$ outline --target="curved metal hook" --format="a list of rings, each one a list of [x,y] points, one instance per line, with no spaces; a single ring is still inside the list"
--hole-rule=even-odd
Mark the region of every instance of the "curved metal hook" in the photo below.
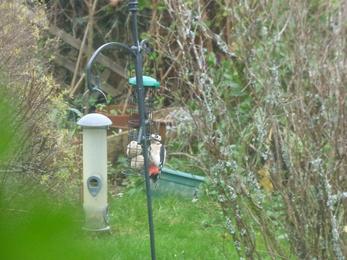
[[[106,101],[106,105],[107,103],[107,98],[104,92],[101,90],[97,88],[96,88],[92,91],[94,92],[95,91],[99,91],[104,97]],[[89,90],[87,90],[82,96],[82,104],[83,102],[84,96],[89,92],[91,91]]]
[[[151,46],[148,40],[142,40],[140,44],[140,48],[143,49],[147,50],[146,51],[146,53],[148,56],[151,52]],[[147,45],[147,47],[144,47],[144,45]]]
[[[128,51],[133,55],[136,57],[136,53],[132,49],[125,45],[121,43],[115,42],[111,42],[103,45],[96,50],[90,59],[87,65],[87,70],[86,74],[87,80],[87,84],[89,91],[93,92],[99,89],[99,80],[96,79],[96,85],[93,87],[91,83],[91,69],[94,62],[96,58],[101,52],[103,50],[106,48],[116,46],[116,47],[120,47]]]

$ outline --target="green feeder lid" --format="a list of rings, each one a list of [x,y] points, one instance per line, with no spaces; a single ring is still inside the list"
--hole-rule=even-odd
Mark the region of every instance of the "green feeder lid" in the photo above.
[[[160,85],[160,83],[155,79],[151,77],[147,76],[143,76],[142,79],[143,77],[143,83],[144,87],[153,87],[157,89],[159,89]],[[136,77],[132,77],[134,78],[131,78],[127,81],[132,85],[136,85]]]

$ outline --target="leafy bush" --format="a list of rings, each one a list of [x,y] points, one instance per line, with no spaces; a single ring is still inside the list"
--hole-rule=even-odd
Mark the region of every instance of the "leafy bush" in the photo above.
[[[1,87],[1,94],[0,107],[2,111],[0,118],[0,134],[7,138],[1,138],[0,144],[1,176],[1,197],[9,203],[15,203],[15,197],[20,197],[23,186],[30,179],[47,185],[47,189],[62,197],[67,195],[62,193],[64,187],[75,187],[79,180],[80,172],[80,156],[78,142],[70,133],[66,126],[66,120],[69,107],[63,102],[62,93],[50,74],[49,69],[49,59],[54,50],[55,39],[50,39],[45,35],[43,30],[47,24],[45,10],[41,5],[29,10],[26,6],[15,1],[0,3],[0,14],[2,18],[0,22],[0,43],[2,47],[0,55],[1,61],[0,67]],[[75,190],[70,199],[76,199],[80,195]]]

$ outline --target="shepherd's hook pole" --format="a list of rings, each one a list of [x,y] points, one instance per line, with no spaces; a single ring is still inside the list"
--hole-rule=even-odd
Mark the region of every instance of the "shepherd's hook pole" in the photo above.
[[[145,175],[146,191],[148,214],[151,252],[152,260],[156,260],[155,242],[154,231],[154,227],[152,209],[151,191],[150,184],[149,172],[148,157],[148,151],[146,131],[146,121],[145,114],[146,110],[145,105],[145,98],[143,82],[142,73],[142,66],[143,48],[142,44],[140,45],[138,37],[137,19],[138,3],[132,0],[128,5],[129,7],[129,11],[132,12],[133,39],[135,48],[133,50],[136,54],[135,68],[136,74],[136,82],[138,94],[138,107],[140,119],[140,126],[142,134],[143,150],[144,161]]]
[[[154,235],[154,229],[152,209],[151,190],[150,185],[148,155],[148,150],[146,130],[146,124],[148,119],[146,118],[145,95],[144,91],[142,69],[143,55],[143,51],[149,47],[148,41],[146,40],[139,42],[136,12],[138,11],[138,3],[134,1],[130,1],[128,4],[130,13],[132,11],[132,25],[134,45],[130,48],[122,43],[114,42],[107,43],[98,48],[94,53],[88,62],[86,76],[88,89],[91,92],[99,91],[99,79],[97,75],[95,78],[95,86],[92,85],[92,71],[93,64],[97,57],[101,52],[103,50],[110,47],[119,47],[129,52],[135,59],[136,82],[138,95],[138,107],[140,123],[139,136],[138,140],[143,144],[143,149],[144,165],[145,175],[146,191],[148,214],[149,227],[151,252],[152,260],[156,260],[155,242]]]

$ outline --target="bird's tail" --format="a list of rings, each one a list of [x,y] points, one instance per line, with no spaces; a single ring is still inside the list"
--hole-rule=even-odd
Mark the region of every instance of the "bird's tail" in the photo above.
[[[149,169],[149,178],[152,179],[154,186],[154,188],[156,188],[158,180],[160,176],[161,169],[160,169],[153,164],[150,164]],[[136,188],[142,184],[145,180],[145,179],[139,183],[135,188]]]
[[[160,169],[156,166],[153,164],[151,164],[149,170],[149,176],[152,180],[155,188],[157,186],[157,182],[160,176]]]
[[[154,186],[154,188],[156,188],[159,177],[159,175],[155,175],[153,174],[150,176],[153,182]]]

